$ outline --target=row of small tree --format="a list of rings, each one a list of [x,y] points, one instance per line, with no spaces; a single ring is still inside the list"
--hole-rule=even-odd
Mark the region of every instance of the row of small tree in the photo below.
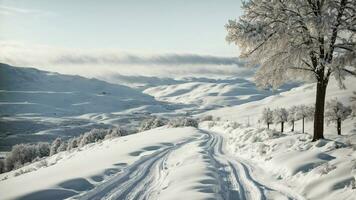
[[[281,132],[284,132],[284,125],[287,121],[292,127],[291,131],[294,131],[295,127],[295,122],[301,120],[302,120],[302,131],[304,134],[304,128],[305,120],[308,120],[312,118],[313,112],[313,108],[309,106],[303,105],[299,105],[301,106],[292,106],[292,107],[288,109],[282,108],[277,108],[273,110],[269,108],[265,108],[263,111],[261,120],[266,124],[268,129],[269,129],[270,125],[274,123],[280,123],[281,125]]]
[[[281,132],[284,132],[284,125],[287,121],[291,126],[291,131],[295,131],[295,122],[302,120],[302,133],[304,133],[305,128],[305,121],[313,120],[315,107],[303,105],[298,106],[293,106],[288,109],[282,108],[277,108],[273,110],[269,108],[264,108],[261,120],[266,124],[268,129],[269,129],[270,124],[276,123],[276,124],[280,123],[281,127]],[[341,135],[341,126],[342,122],[350,116],[352,112],[351,106],[344,106],[341,102],[336,99],[332,99],[326,103],[326,108],[325,117],[327,124],[334,123],[337,125],[337,131],[338,135]],[[355,110],[356,106],[353,106]],[[353,111],[356,113],[356,110]],[[356,97],[355,100],[356,103]]]
[[[77,137],[72,138],[68,140],[62,140],[61,138],[57,138],[51,143],[42,142],[37,144],[20,144],[13,146],[11,152],[10,151],[4,160],[0,160],[0,173],[2,173],[16,169],[21,167],[28,163],[30,163],[44,157],[51,156],[60,152],[67,151],[78,147],[82,147],[87,144],[96,142],[111,138],[127,135],[127,131],[123,129],[119,128],[114,128],[110,129],[93,129]]]

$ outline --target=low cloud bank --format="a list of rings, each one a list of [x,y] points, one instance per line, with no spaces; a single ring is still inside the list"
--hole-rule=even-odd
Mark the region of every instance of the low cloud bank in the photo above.
[[[68,74],[76,74],[91,77],[101,76],[105,74],[113,74],[134,75],[147,76],[170,77],[193,76],[227,76],[250,77],[253,73],[254,69],[243,67],[244,63],[236,57],[224,57],[207,55],[187,54],[145,54],[121,52],[114,50],[94,50],[72,49],[57,48],[40,45],[27,45],[19,43],[9,42],[0,42],[0,61],[9,64],[17,66],[31,67]]]

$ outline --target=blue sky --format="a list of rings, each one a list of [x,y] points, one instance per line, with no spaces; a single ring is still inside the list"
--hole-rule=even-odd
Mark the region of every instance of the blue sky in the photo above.
[[[237,48],[226,43],[225,39],[226,33],[224,26],[229,19],[234,19],[241,15],[241,0],[136,0],[105,0],[101,1],[95,0],[0,0],[0,42],[22,44],[17,48],[28,47],[34,45],[44,45],[53,49],[98,50],[113,50],[129,52],[142,52],[152,54],[193,54],[228,57],[237,56],[238,52]],[[11,48],[11,56],[17,53]],[[0,58],[7,61],[12,59],[6,58]],[[9,55],[9,51],[5,54]]]

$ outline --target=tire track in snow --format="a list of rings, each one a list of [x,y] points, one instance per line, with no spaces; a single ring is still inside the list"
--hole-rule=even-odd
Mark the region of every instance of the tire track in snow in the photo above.
[[[186,144],[197,140],[197,138],[192,138],[186,141],[157,151],[149,155],[144,156],[135,162],[131,165],[124,169],[123,173],[118,174],[109,180],[103,183],[92,190],[78,197],[78,199],[88,200],[109,199],[115,199],[119,200],[128,199],[148,199],[154,189],[159,187],[159,183],[156,183],[156,187],[151,186],[154,184],[154,179],[162,179],[154,176],[158,173],[154,173],[155,167],[158,166],[161,170],[165,161],[170,153],[176,149]]]
[[[240,170],[230,157],[229,159],[224,153],[222,149],[223,147],[223,138],[217,134],[207,131],[202,131],[210,137],[210,143],[209,141],[207,148],[210,154],[212,159],[219,171],[220,179],[219,181],[223,189],[222,194],[225,199],[239,199],[243,200],[250,199],[266,199],[261,189],[259,188],[250,180],[246,178],[246,174]]]
[[[181,143],[156,150],[155,152],[149,155],[143,156],[138,160],[124,169],[122,173],[118,174],[107,181],[99,185],[91,191],[74,198],[83,199],[133,199],[137,200],[146,199],[157,199],[159,194],[162,189],[167,176],[166,165],[171,153],[187,144],[194,142],[200,142],[201,147],[206,150],[207,155],[211,161],[212,167],[216,168],[216,178],[220,188],[218,192],[222,198],[227,200],[234,199],[244,200],[251,199],[269,199],[266,195],[269,192],[275,192],[286,199],[301,199],[296,195],[290,194],[289,191],[282,191],[268,187],[255,180],[251,174],[251,167],[239,160],[225,153],[223,149],[224,139],[220,134],[205,130],[200,130],[202,134],[200,138],[193,137]]]
[[[218,167],[225,166],[223,169],[225,172],[221,174],[222,179],[225,180],[226,184],[225,188],[229,188],[226,195],[224,195],[225,199],[259,199],[264,200],[270,198],[266,196],[267,193],[272,192],[277,193],[279,197],[283,197],[286,199],[305,199],[298,194],[290,190],[283,187],[279,187],[275,185],[271,186],[264,185],[253,178],[252,173],[251,166],[250,166],[237,158],[230,156],[223,151],[223,138],[220,134],[206,130],[202,130],[212,138],[211,144],[213,145],[210,150],[212,157],[216,162]]]

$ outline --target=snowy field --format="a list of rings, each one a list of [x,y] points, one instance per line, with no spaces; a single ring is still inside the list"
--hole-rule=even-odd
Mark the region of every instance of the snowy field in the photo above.
[[[302,199],[298,194],[279,183],[263,171],[256,173],[254,167],[226,153],[224,137],[217,133],[195,128],[161,128],[92,145],[76,151],[61,153],[18,170],[0,175],[1,179],[0,185],[3,199],[44,199],[48,198],[59,199],[70,197],[82,199],[180,199],[184,198],[195,199],[264,199],[283,198]],[[15,175],[21,171],[30,171],[21,175]]]
[[[136,107],[116,108],[117,112],[88,112],[91,108],[90,104],[98,103],[96,97],[87,103],[74,105],[83,107],[83,113],[68,114],[71,108],[57,116],[49,115],[45,113],[28,114],[24,113],[7,113],[2,115],[2,131],[10,124],[16,131],[27,130],[23,137],[30,135],[41,137],[58,136],[76,136],[84,131],[98,126],[109,127],[124,123],[129,127],[138,127],[140,122],[151,112],[161,116],[173,116],[197,109],[197,119],[211,114],[215,120],[201,121],[198,128],[190,127],[173,128],[165,126],[131,135],[109,139],[61,152],[49,157],[45,157],[23,167],[0,175],[0,187],[1,199],[171,199],[331,199],[339,199],[352,200],[356,194],[355,184],[356,168],[356,137],[354,119],[348,118],[343,123],[342,135],[338,136],[333,123],[325,127],[325,140],[311,142],[312,122],[306,120],[305,133],[301,133],[301,121],[296,121],[294,133],[290,131],[290,126],[286,124],[284,133],[279,132],[280,124],[273,124],[270,131],[260,120],[262,111],[265,107],[276,108],[283,106],[287,108],[296,105],[313,105],[315,89],[313,84],[306,84],[287,91],[280,90],[275,93],[264,91],[248,91],[248,80],[241,85],[230,86],[226,83],[178,83],[145,89],[145,95],[136,90],[130,89],[137,96],[131,98],[147,98],[149,104],[139,103]],[[350,104],[349,97],[356,83],[355,78],[346,78],[346,90],[340,90],[334,80],[331,81],[327,93],[328,100],[336,97],[346,105]],[[217,103],[227,102],[235,96],[233,106],[222,108],[211,103],[216,98],[222,99]],[[42,100],[34,96],[21,96],[26,92],[17,92],[27,103]],[[101,94],[109,106],[111,99],[123,98],[119,94],[115,97]],[[67,104],[50,104],[50,110],[56,109]],[[257,94],[269,96],[260,100],[252,98]],[[216,109],[202,113],[206,106]],[[250,100],[246,103],[239,105],[244,97]],[[9,144],[9,140],[0,139],[2,144]],[[21,136],[9,134],[8,138],[16,138]],[[194,105],[185,111],[184,105]],[[87,95],[99,93],[95,89]],[[11,103],[3,101],[1,107]],[[166,101],[166,104],[159,104],[158,101]],[[39,101],[42,105],[48,101]],[[152,94],[156,99],[147,95]]]

